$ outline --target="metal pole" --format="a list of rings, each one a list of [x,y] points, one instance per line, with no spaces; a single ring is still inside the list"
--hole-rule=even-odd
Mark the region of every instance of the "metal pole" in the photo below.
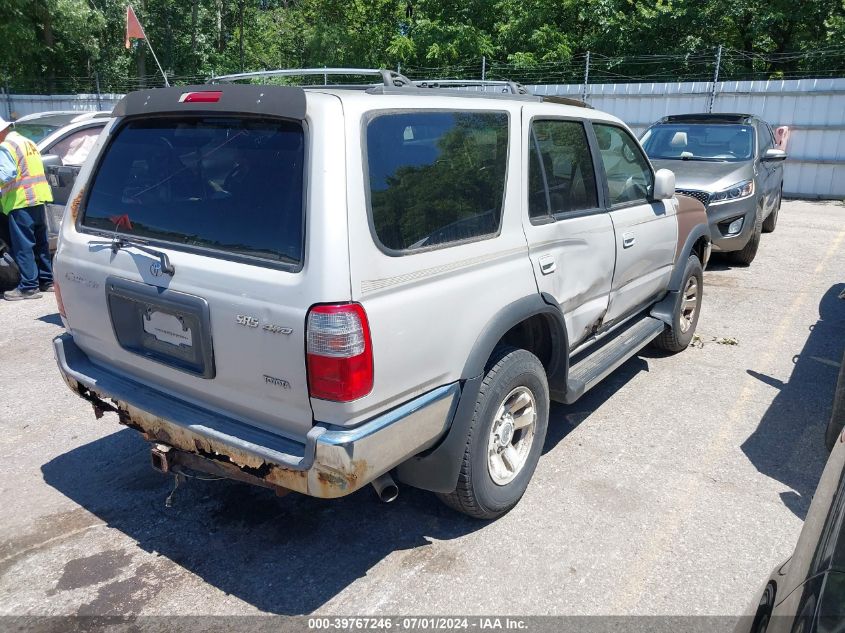
[[[165,86],[168,87],[170,86],[167,76],[163,70],[161,64],[160,64],[148,38],[144,37],[155,62],[163,78]]]
[[[482,58],[481,77],[482,81],[486,80],[486,56],[482,56]]]
[[[588,83],[589,79],[590,61],[590,51],[587,51],[586,55],[585,64],[585,68],[583,86],[582,97],[582,101],[586,103],[587,99]]]
[[[13,109],[11,97],[8,80],[8,75],[5,78],[5,92],[8,114],[8,119],[10,122],[13,118]]]
[[[720,64],[721,60],[722,50],[722,45],[719,45],[717,51],[713,82],[711,92],[708,109],[708,112],[712,112],[713,107],[716,95],[717,85],[719,77]]]
[[[326,72],[325,74],[324,72],[324,85],[328,86],[327,76]],[[324,63],[324,68],[326,68],[326,66]]]
[[[397,63],[397,74],[401,74],[401,63]]]
[[[95,71],[94,75],[97,100],[97,111],[102,110],[101,92],[100,89],[99,76],[97,71]]]

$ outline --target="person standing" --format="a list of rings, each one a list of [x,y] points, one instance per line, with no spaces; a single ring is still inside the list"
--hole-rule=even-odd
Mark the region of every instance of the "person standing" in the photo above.
[[[10,129],[11,124],[0,117],[0,209],[8,218],[12,254],[20,270],[20,281],[17,288],[5,293],[4,298],[9,301],[40,298],[42,292],[53,292],[53,281],[46,222],[45,203],[53,201],[52,193],[46,177],[41,156],[35,144],[25,137]]]

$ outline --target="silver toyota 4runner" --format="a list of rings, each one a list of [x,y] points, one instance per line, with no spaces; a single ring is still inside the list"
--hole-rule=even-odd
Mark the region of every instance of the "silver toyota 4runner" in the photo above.
[[[437,493],[448,505],[477,518],[494,518],[510,510],[521,498],[538,462],[546,433],[550,398],[569,404],[650,342],[675,353],[689,345],[699,316],[710,235],[703,205],[691,198],[675,197],[673,172],[654,170],[627,126],[610,115],[558,98],[464,90],[414,82],[384,70],[382,83],[359,89],[226,83],[147,90],[129,94],[118,104],[72,191],[55,262],[57,297],[67,333],[54,340],[57,362],[68,387],[92,404],[98,417],[108,410],[151,442],[153,466],[164,472],[191,469],[323,498],[343,496],[372,483],[384,500],[397,496],[396,480]]]

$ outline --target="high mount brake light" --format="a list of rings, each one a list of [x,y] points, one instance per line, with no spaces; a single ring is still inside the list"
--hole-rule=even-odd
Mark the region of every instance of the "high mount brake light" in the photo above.
[[[182,93],[179,99],[179,103],[214,103],[218,102],[222,94],[222,91],[198,91],[192,92]]]
[[[349,303],[343,304],[319,305],[312,307],[307,316],[307,363],[309,392],[311,397],[339,402],[346,402],[363,397],[371,391],[373,386],[373,363],[372,344],[367,316],[361,304]]]

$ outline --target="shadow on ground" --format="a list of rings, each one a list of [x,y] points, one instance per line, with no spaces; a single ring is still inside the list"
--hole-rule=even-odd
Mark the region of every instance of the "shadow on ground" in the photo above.
[[[135,432],[125,429],[56,457],[41,468],[46,482],[90,512],[137,542],[142,549],[163,555],[215,587],[266,612],[278,614],[306,614],[320,607],[394,551],[415,550],[415,565],[425,565],[425,548],[431,539],[450,540],[484,528],[486,523],[464,517],[443,506],[433,494],[404,486],[398,500],[388,506],[379,502],[370,487],[339,500],[320,500],[294,494],[280,499],[268,490],[226,480],[217,481],[189,480],[175,491],[173,507],[165,508],[165,501],[172,488],[172,480],[150,469],[148,444]],[[573,406],[553,405],[545,452],[550,450],[602,403],[648,365],[643,359],[633,358]],[[114,423],[110,414],[103,422]]]
[[[147,443],[134,431],[125,429],[57,457],[41,468],[46,482],[90,512],[136,541],[142,549],[163,555],[215,587],[266,612],[281,614],[309,613],[329,600],[392,552],[426,547],[430,539],[452,539],[485,527],[485,523],[466,518],[447,509],[432,494],[404,487],[398,500],[388,506],[381,503],[369,487],[343,499],[325,501],[294,494],[279,499],[272,491],[226,480],[210,481],[191,479],[177,489],[171,508],[164,507],[174,481],[150,469]]]
[[[799,517],[804,519],[828,455],[824,443],[824,434],[831,412],[834,387],[838,371],[837,364],[842,357],[845,344],[845,301],[837,299],[845,284],[836,284],[825,293],[819,305],[819,320],[809,327],[809,336],[802,351],[793,358],[794,367],[787,383],[749,369],[748,374],[779,390],[754,433],[740,447],[748,458],[761,473],[783,483],[793,490],[780,494],[784,504]]]
[[[599,406],[609,399],[632,379],[641,372],[648,371],[648,363],[644,358],[658,352],[649,347],[642,351],[640,355],[630,359],[603,380],[572,405],[568,405],[552,402],[546,439],[543,450],[544,455],[550,451],[580,424],[584,422]]]
[[[59,313],[54,313],[41,316],[37,320],[45,323],[55,325],[60,327],[64,327],[60,317]]]

